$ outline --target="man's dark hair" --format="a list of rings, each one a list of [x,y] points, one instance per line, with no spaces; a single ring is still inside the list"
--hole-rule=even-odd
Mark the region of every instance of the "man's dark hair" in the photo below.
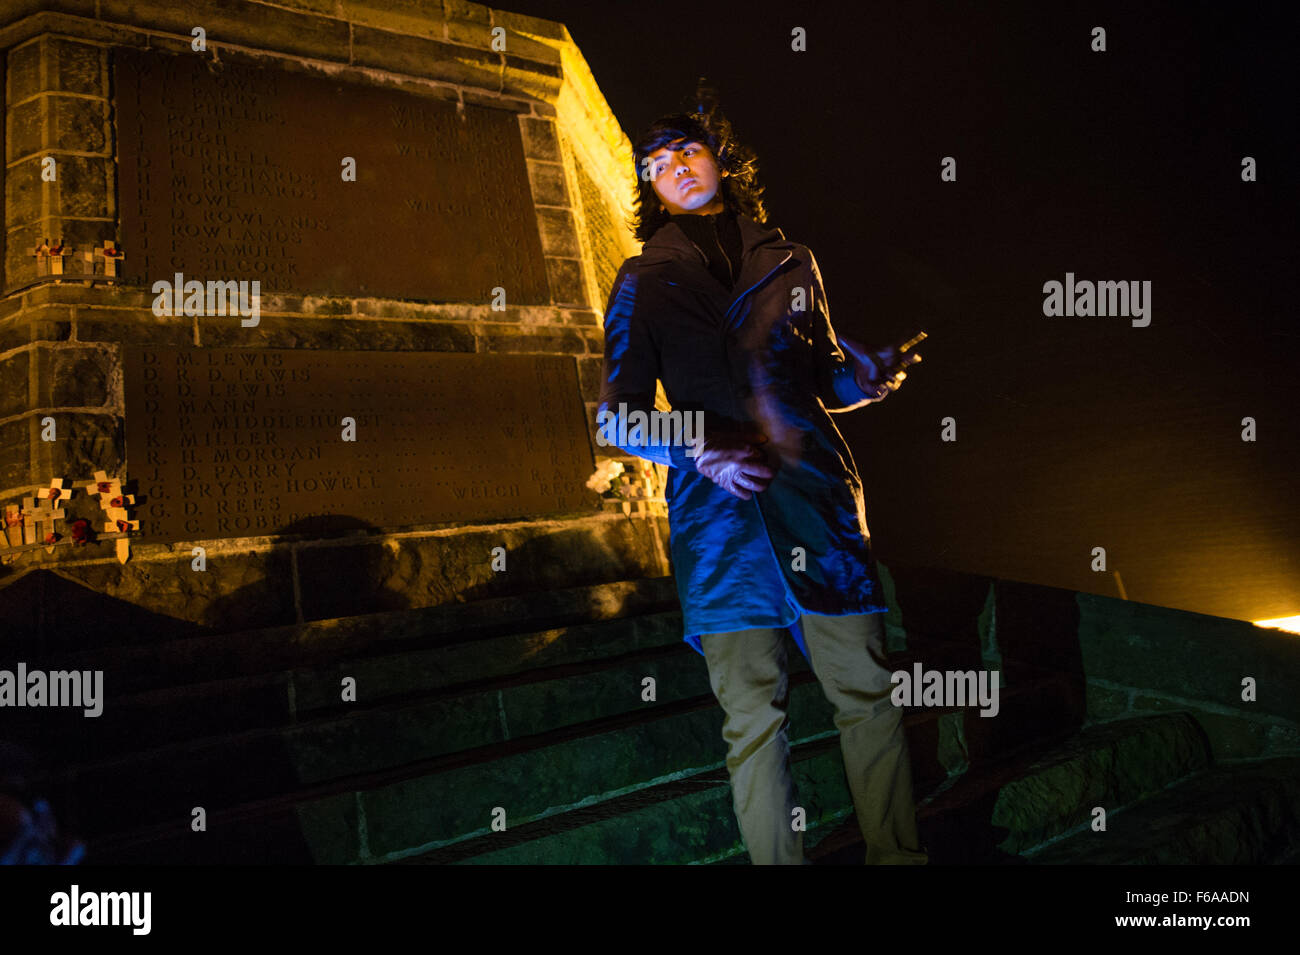
[[[763,187],[758,184],[758,165],[754,152],[735,138],[731,125],[717,104],[716,93],[701,79],[697,87],[695,111],[674,113],[660,117],[644,130],[633,145],[634,165],[637,187],[633,218],[628,223],[638,241],[646,242],[672,215],[660,207],[661,201],[650,178],[643,178],[644,162],[655,151],[677,140],[701,142],[713,153],[721,175],[719,192],[726,206],[749,216],[762,226],[766,224],[767,216],[762,197]]]

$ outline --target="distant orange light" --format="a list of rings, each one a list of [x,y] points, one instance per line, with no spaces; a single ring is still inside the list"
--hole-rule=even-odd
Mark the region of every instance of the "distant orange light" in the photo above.
[[[1254,625],[1261,627],[1279,629],[1294,633],[1300,634],[1300,615],[1294,615],[1294,616],[1255,621]]]

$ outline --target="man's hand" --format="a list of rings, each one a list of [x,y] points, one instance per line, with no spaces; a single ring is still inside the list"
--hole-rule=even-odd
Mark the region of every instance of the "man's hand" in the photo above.
[[[749,500],[755,491],[765,490],[775,475],[775,470],[765,463],[762,453],[757,446],[767,441],[767,437],[755,431],[739,432],[723,431],[704,435],[702,449],[695,459],[696,469],[716,484],[740,499]]]
[[[913,352],[901,353],[895,345],[889,345],[877,350],[872,350],[840,334],[837,338],[840,345],[855,361],[855,379],[861,389],[876,401],[898,389],[905,378],[907,366],[922,361],[920,354]]]

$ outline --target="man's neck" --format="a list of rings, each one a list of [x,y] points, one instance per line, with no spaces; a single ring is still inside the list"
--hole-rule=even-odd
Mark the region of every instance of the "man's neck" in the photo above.
[[[719,215],[729,210],[725,203],[709,209],[693,210],[687,210],[680,213],[673,214],[673,218],[679,218],[683,216],[695,216],[699,217],[711,215]]]

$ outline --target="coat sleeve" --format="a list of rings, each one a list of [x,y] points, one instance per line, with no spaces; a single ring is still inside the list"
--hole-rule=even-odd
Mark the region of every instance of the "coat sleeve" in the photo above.
[[[655,413],[656,382],[660,376],[660,351],[652,333],[641,286],[643,278],[625,262],[616,277],[604,316],[605,337],[603,379],[597,414],[598,440],[602,445],[618,447],[625,452],[663,465],[696,471],[694,458],[685,442],[673,440],[667,429],[651,428],[626,419],[635,412],[641,412],[640,422],[648,422]]]
[[[810,307],[812,321],[811,328],[816,387],[826,411],[835,413],[853,410],[870,403],[875,400],[860,388],[855,378],[856,363],[839,345],[829,317],[829,309],[815,256],[809,251],[812,285]]]

